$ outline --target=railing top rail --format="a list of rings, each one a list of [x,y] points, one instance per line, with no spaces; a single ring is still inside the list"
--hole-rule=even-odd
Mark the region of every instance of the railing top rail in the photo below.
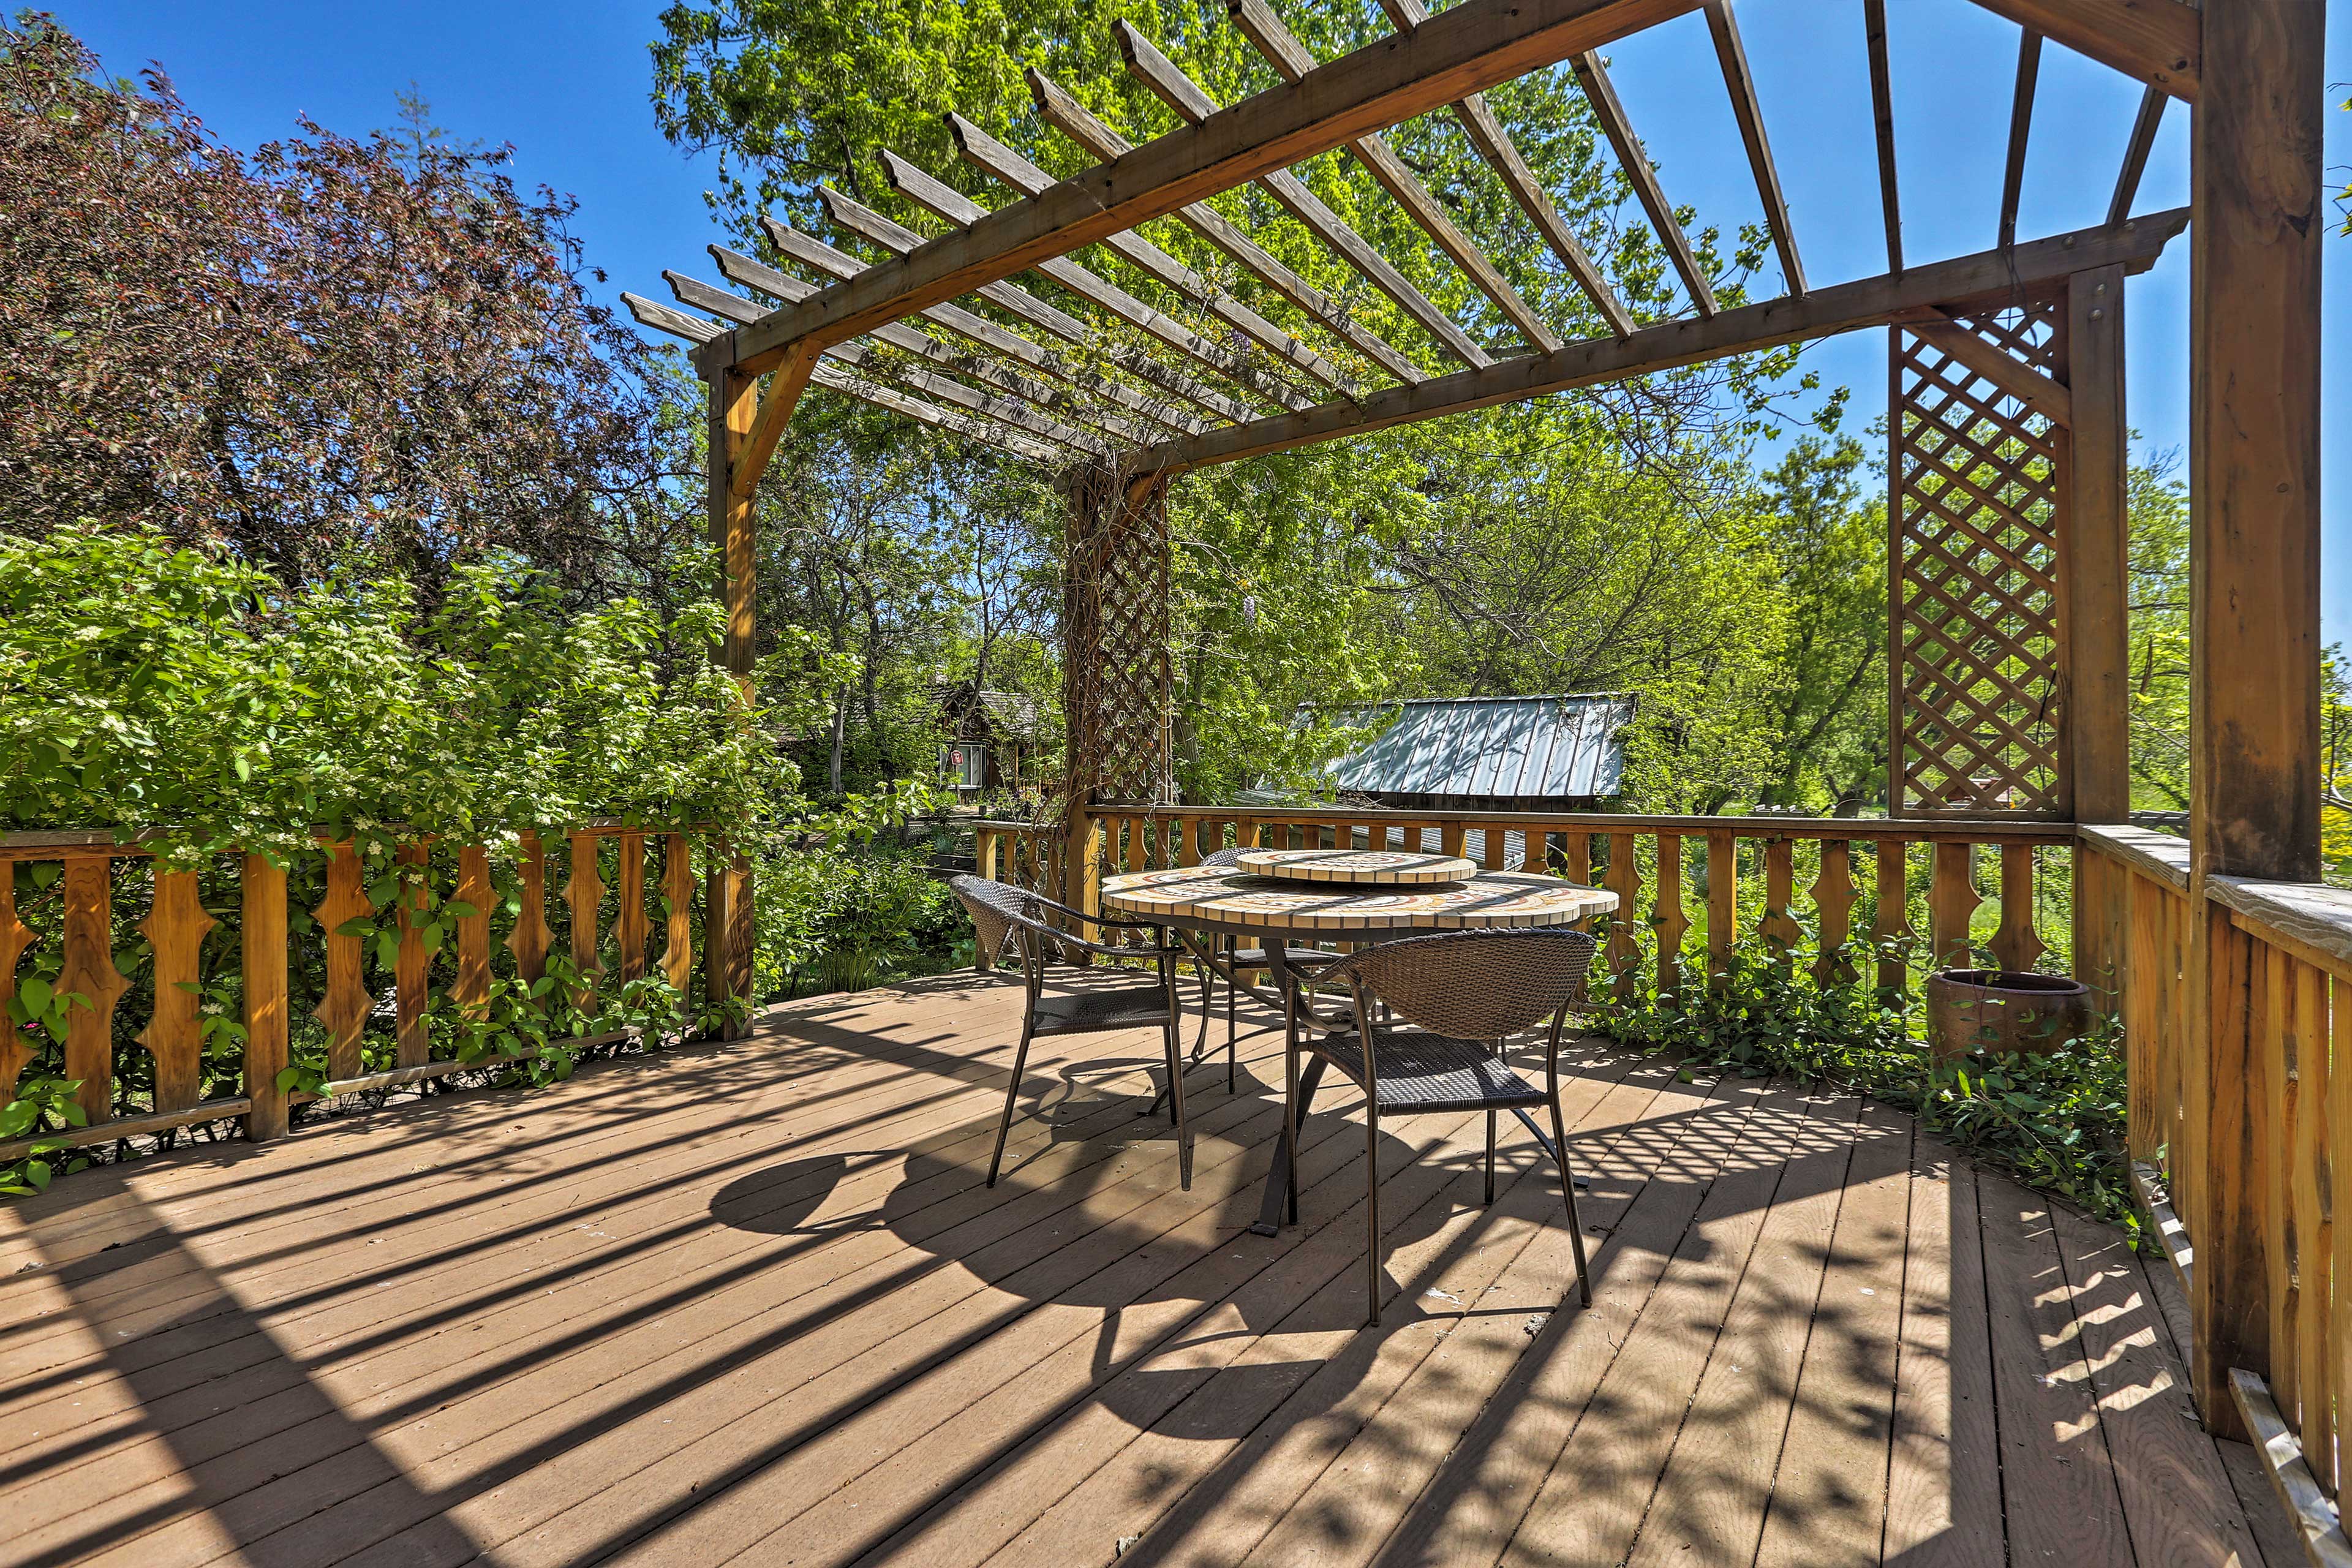
[[[2190,883],[2190,847],[2188,840],[2179,836],[2129,825],[2085,825],[2077,829],[2081,841],[2103,854],[2125,863],[2154,879],[2163,882],[2186,894]]]
[[[1728,833],[1740,837],[1843,839],[1895,838],[1912,842],[2066,844],[2074,841],[2074,825],[2042,821],[1859,818],[1754,815],[1685,816],[1517,811],[1227,805],[1097,807],[1091,815],[1106,819],[1255,821],[1265,823],[1381,823],[1400,825],[1446,823],[1603,832]],[[972,825],[981,830],[1032,832],[1057,830],[1060,825],[982,820]]]
[[[2299,950],[2346,981],[2352,982],[2352,890],[2323,885],[2273,881],[2215,875],[2204,879],[2208,897],[2231,909],[2255,935],[2275,939],[2275,944]]]

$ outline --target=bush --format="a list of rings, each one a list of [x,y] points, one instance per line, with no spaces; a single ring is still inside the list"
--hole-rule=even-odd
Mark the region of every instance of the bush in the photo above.
[[[920,853],[880,845],[778,852],[765,858],[759,870],[754,898],[758,940],[754,989],[762,996],[859,990],[894,979],[932,973],[970,962],[971,927],[945,882],[933,876]]]
[[[1735,946],[1721,983],[1709,985],[1702,954],[1686,957],[1685,994],[1677,1002],[1644,994],[1632,1002],[1602,1001],[1593,1016],[1598,1031],[1641,1048],[1678,1056],[1690,1065],[1841,1087],[1872,1096],[1916,1114],[1922,1127],[1997,1163],[2032,1186],[2058,1194],[2137,1235],[2125,1151],[2127,1098],[2120,1028],[2110,1022],[2044,1057],[1973,1056],[1956,1063],[1935,1064],[1912,1027],[1919,1016],[1860,979],[1818,986],[1811,978],[1811,952],[1782,951],[1755,939]],[[1866,969],[1877,955],[1857,946],[1843,955]]]

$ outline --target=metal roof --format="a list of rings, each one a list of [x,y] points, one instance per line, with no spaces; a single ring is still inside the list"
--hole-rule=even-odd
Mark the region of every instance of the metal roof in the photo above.
[[[1611,795],[1622,788],[1623,756],[1617,732],[1633,718],[1634,700],[1630,694],[1604,693],[1412,700],[1334,714],[1344,722],[1369,724],[1399,709],[1398,718],[1365,748],[1332,764],[1330,781],[1340,791],[1373,794],[1517,797]]]

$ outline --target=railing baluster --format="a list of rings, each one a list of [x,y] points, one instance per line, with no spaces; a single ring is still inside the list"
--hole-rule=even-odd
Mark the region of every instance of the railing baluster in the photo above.
[[[1606,886],[1618,896],[1619,904],[1608,921],[1608,948],[1610,962],[1616,973],[1615,989],[1619,1000],[1630,1002],[1638,996],[1640,948],[1636,935],[1636,915],[1640,881],[1634,836],[1622,832],[1608,835],[1609,867]]]
[[[690,850],[686,835],[674,833],[665,836],[663,867],[664,895],[667,904],[662,968],[670,984],[683,994],[690,980],[694,960],[691,917],[693,884]],[[993,876],[994,846],[992,840],[989,876]]]
[[[1852,984],[1857,972],[1847,946],[1851,938],[1851,911],[1858,897],[1852,873],[1851,841],[1832,838],[1822,840],[1819,869],[1810,891],[1816,911],[1818,952],[1811,972],[1816,984]]]
[[[422,915],[429,868],[429,846],[423,842],[402,844],[394,857],[400,878],[395,901],[398,938],[395,971],[395,1030],[397,1067],[423,1066],[430,1057],[426,1021],[430,957],[424,945]]]
[[[1876,845],[1875,910],[1871,936],[1878,953],[1876,963],[1876,986],[1879,991],[1900,1001],[1908,1002],[1907,963],[1901,946],[1916,934],[1908,917],[1908,842],[1895,838],[1882,838]]]
[[[1683,983],[1682,944],[1689,924],[1683,902],[1683,838],[1679,834],[1660,833],[1658,842],[1654,923],[1657,947],[1657,991],[1662,998],[1679,998]]]
[[[645,900],[646,838],[643,834],[625,833],[618,836],[615,931],[619,950],[620,979],[625,984],[641,978],[646,971],[648,933]]]
[[[1591,885],[1591,835],[1588,831],[1571,830],[1565,837],[1565,861],[1566,879],[1582,885]]]
[[[247,854],[242,860],[240,931],[242,987],[246,1038],[244,1051],[244,1091],[250,1102],[246,1118],[247,1137],[257,1142],[284,1136],[289,1127],[289,1101],[277,1079],[289,1066],[289,967],[286,872],[259,855]]]
[[[15,889],[16,863],[0,859],[0,1100],[12,1100],[23,1068],[34,1059],[35,1053],[7,1011],[7,1005],[16,995],[16,973],[23,953],[36,940],[35,932],[22,922],[16,912]]]
[[[2329,1024],[2332,1060],[2327,1089],[2329,1178],[2325,1188],[2332,1212],[2333,1195],[2352,1174],[2352,979],[2332,974],[2329,978]],[[2342,1403],[2352,1399],[2352,1216],[2336,1219],[2331,1211],[2328,1316],[2323,1327],[2327,1349],[2326,1387],[2336,1402],[2339,1451],[2346,1421],[2352,1414]],[[2339,1498],[2347,1470],[2347,1456],[2340,1451],[2334,1457],[2334,1473],[2324,1479]]]
[[[477,1021],[488,1016],[490,988],[490,906],[493,897],[487,848],[477,844],[460,847],[453,899],[475,911],[455,919],[457,969],[451,994],[462,1012]]]
[[[2261,1198],[2267,1222],[2263,1230],[2270,1327],[2268,1379],[2273,1396],[2291,1424],[2296,1421],[2300,1381],[2296,1284],[2294,1170],[2295,1152],[2301,1143],[2296,1021],[2299,1016],[2300,965],[2278,947],[2256,939],[2254,963],[2261,976],[2252,1041],[2255,1050],[2269,1052],[2270,1143],[2261,1173],[2266,1185]]]
[[[1801,930],[1791,911],[1794,896],[1793,840],[1777,836],[1765,838],[1766,895],[1759,929],[1769,947],[1781,956],[1784,963],[1801,937]]]
[[[1719,977],[1727,973],[1735,937],[1738,876],[1736,843],[1728,830],[1707,834],[1708,930],[1707,943],[1711,975]]]
[[[129,983],[115,965],[111,946],[110,901],[110,858],[101,854],[77,856],[65,861],[63,897],[63,966],[56,986],[58,993],[82,995],[89,1005],[69,1007],[65,1051],[65,1077],[80,1081],[75,1096],[91,1125],[112,1120],[112,1018],[117,1002]]]
[[[368,942],[363,936],[341,934],[341,928],[350,921],[369,919],[377,911],[364,892],[364,868],[351,840],[331,845],[322,900],[310,912],[323,932],[325,976],[322,995],[313,1013],[328,1033],[328,1077],[333,1080],[358,1077],[362,1070],[362,1046],[365,1023],[375,1003],[364,978]]]
[[[1934,846],[1932,873],[1929,889],[1930,942],[1935,968],[1969,967],[1971,961],[1971,921],[1980,896],[1974,883],[1974,846],[1967,843],[1938,842]]]
[[[2152,1161],[2171,1133],[2166,1069],[2169,1008],[2163,994],[2176,978],[2162,971],[2167,906],[2171,900],[2169,890],[2135,871],[2123,870],[2129,944],[2121,998],[2126,1057],[2127,1107],[2126,1152],[2133,1161]]]
[[[154,1002],[150,1022],[138,1037],[153,1059],[154,1111],[164,1112],[187,1109],[199,1101],[202,1068],[202,1022],[199,994],[201,943],[216,923],[202,906],[196,872],[158,868],[154,872],[153,903],[140,929],[152,945]],[[0,862],[0,875],[14,869]]]
[[[584,1010],[595,994],[603,969],[598,954],[600,909],[604,889],[599,866],[597,836],[587,831],[570,835],[570,873],[563,895],[570,912],[570,954],[579,979],[573,990],[574,1005]]]
[[[545,960],[551,943],[551,932],[545,920],[545,882],[546,862],[544,843],[539,834],[528,832],[519,835],[517,866],[520,908],[507,943],[514,958],[518,975],[528,984],[534,984],[545,975]]]
[[[2045,947],[2035,928],[2035,849],[2031,844],[2006,843],[2000,847],[2000,906],[1999,925],[1990,945],[2001,969],[2015,973],[2031,973]]]
[[[2299,1409],[2297,1431],[2315,1474],[2333,1491],[2335,1436],[2330,1303],[2333,1260],[2329,1034],[2327,1019],[2329,976],[2315,966],[2290,956],[2291,991],[2287,1047],[2294,1072],[2294,1131],[2292,1158],[2290,1247],[2293,1296],[2290,1315],[2296,1339],[2295,1384],[2288,1396]]]

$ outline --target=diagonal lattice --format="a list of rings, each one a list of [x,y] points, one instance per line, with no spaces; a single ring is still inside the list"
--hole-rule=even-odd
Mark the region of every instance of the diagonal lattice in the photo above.
[[[1071,476],[1072,519],[1065,601],[1066,698],[1073,800],[1093,804],[1160,805],[1174,801],[1169,732],[1171,695],[1169,542],[1166,513],[1167,475],[1142,479],[1105,468],[1093,468]]]
[[[2065,816],[2066,743],[2058,709],[2064,689],[2062,625],[2063,491],[2070,433],[1943,351],[1898,326],[1892,331],[1893,489],[1895,500],[1894,736],[1903,813],[1913,816]],[[1955,321],[1984,342],[2054,381],[2065,380],[2063,296]]]

